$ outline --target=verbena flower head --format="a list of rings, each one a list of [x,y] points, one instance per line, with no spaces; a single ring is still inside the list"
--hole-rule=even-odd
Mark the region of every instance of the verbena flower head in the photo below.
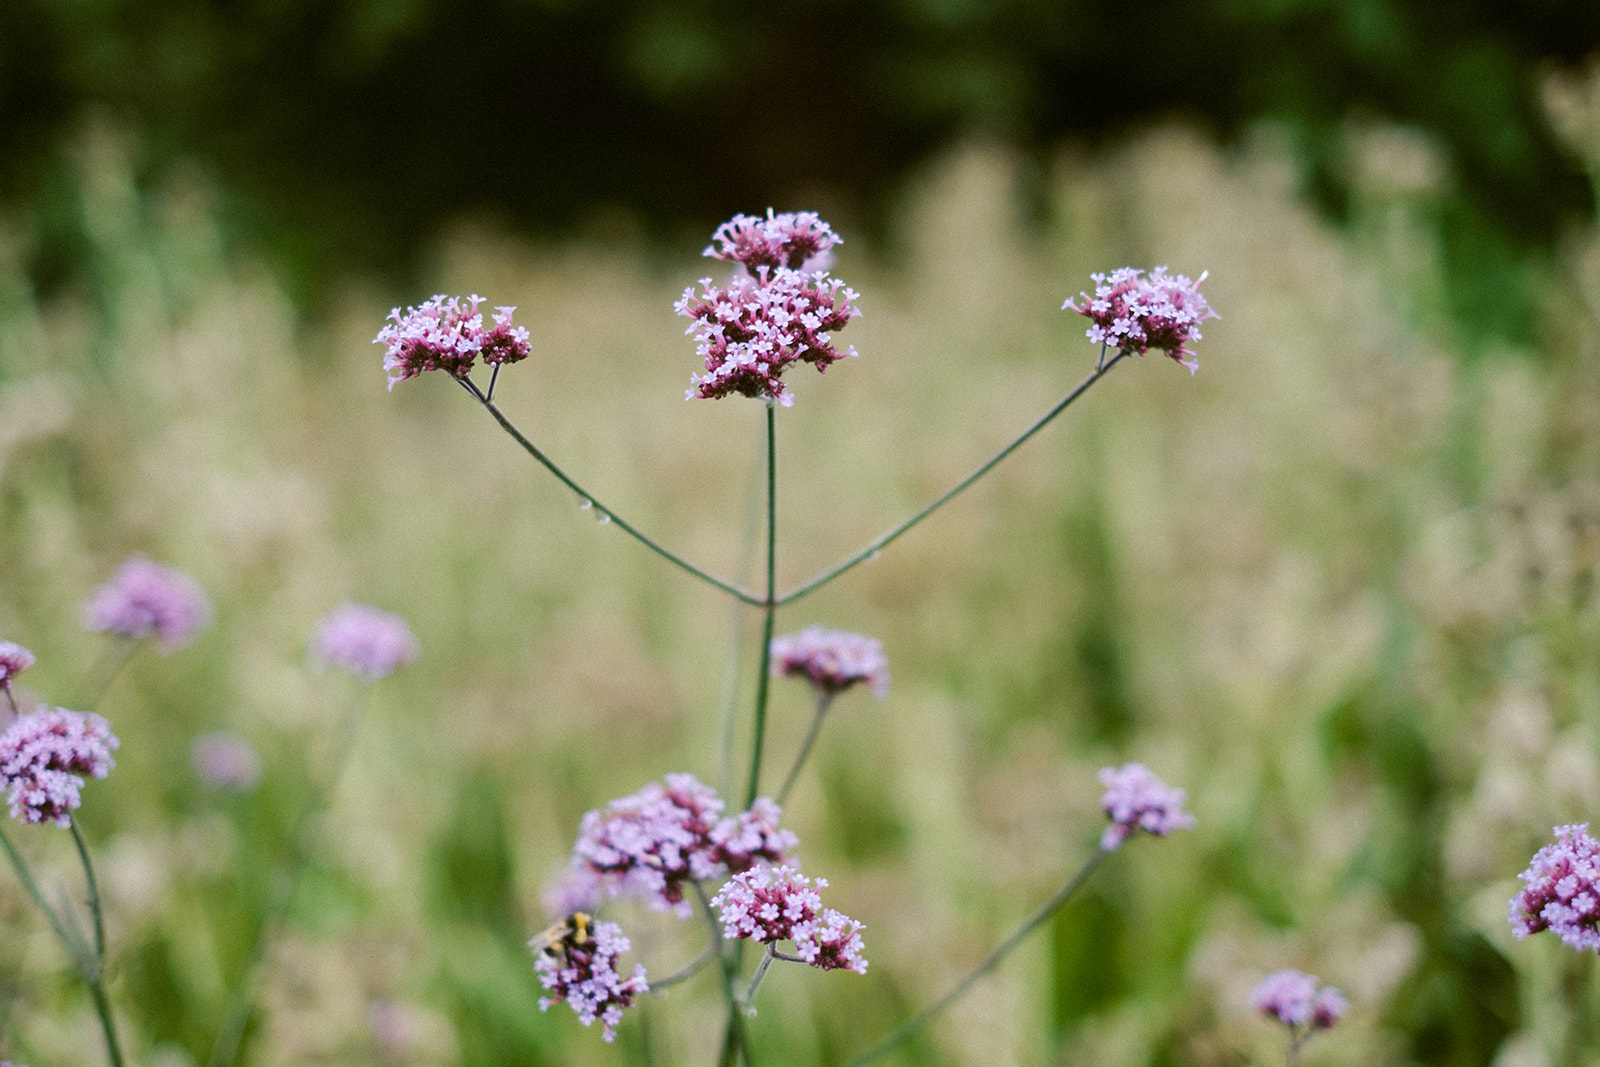
[[[1348,1010],[1348,1003],[1339,990],[1331,986],[1319,987],[1317,977],[1294,969],[1284,969],[1269,975],[1258,984],[1251,995],[1251,1003],[1255,1010],[1278,1020],[1293,1030],[1313,1030],[1330,1028],[1339,1022]]]
[[[842,240],[813,211],[776,214],[769,208],[766,218],[741,214],[718,226],[704,256],[741,263],[754,275],[763,268],[802,270]]]
[[[36,662],[34,654],[25,647],[10,641],[0,641],[0,688],[8,688],[15,677],[28,669]]]
[[[384,365],[391,391],[395,384],[430,370],[441,370],[458,377],[466,375],[478,358],[491,365],[521,361],[531,353],[527,329],[511,325],[515,307],[495,307],[490,327],[478,309],[484,298],[474,295],[463,299],[440,294],[416,307],[391,310],[388,324],[374,337],[374,343],[385,345]]]
[[[1089,317],[1092,324],[1086,333],[1090,340],[1129,354],[1143,355],[1152,348],[1161,350],[1193,373],[1199,366],[1187,344],[1201,339],[1200,322],[1218,317],[1198,290],[1208,274],[1204,273],[1194,282],[1184,275],[1168,276],[1165,267],[1155,267],[1146,278],[1139,269],[1124,267],[1107,274],[1097,273],[1091,276],[1097,285],[1093,296],[1080,292],[1079,303],[1069,299],[1062,307]]]
[[[771,643],[771,670],[774,675],[806,677],[821,694],[833,695],[863,682],[879,700],[886,699],[889,682],[888,664],[879,640],[851,632],[825,629],[817,624],[795,633],[778,636]]]
[[[211,622],[213,615],[211,603],[197,583],[186,575],[156,563],[141,555],[133,555],[123,562],[114,573],[110,581],[96,588],[83,606],[84,625],[89,631],[117,633],[132,638],[156,637],[165,652],[185,647]]]
[[[258,784],[262,771],[261,761],[254,749],[241,737],[228,731],[218,731],[198,735],[190,744],[191,764],[197,776],[207,785],[236,792],[247,792]]]
[[[785,940],[794,942],[796,958],[822,970],[845,969],[864,974],[869,964],[862,954],[863,945],[859,933],[863,925],[832,909],[824,909],[816,889],[828,886],[825,878],[809,879],[790,866],[759,866],[731,878],[710,902],[720,913],[726,939],[746,939],[769,944]]]
[[[313,661],[321,667],[335,666],[363,681],[373,682],[388,676],[398,668],[415,660],[419,653],[419,644],[401,616],[366,605],[344,604],[337,607],[319,623],[312,637],[310,650]]]
[[[728,873],[746,870],[756,863],[777,863],[799,842],[793,833],[777,826],[782,811],[765,797],[737,816],[722,818],[723,802],[715,791],[688,774],[670,774],[660,783],[650,783],[634,794],[614,801],[603,811],[590,811],[583,819],[573,851],[573,866],[594,875],[609,894],[635,896],[657,910],[670,910],[685,917],[691,912],[683,891],[688,882],[727,877]]]
[[[588,915],[569,916],[567,927],[538,936],[529,944],[536,952],[535,970],[549,995],[539,1000],[541,1012],[560,1002],[568,1003],[584,1026],[590,1026],[598,1019],[602,1023],[604,1041],[614,1041],[623,1010],[631,1006],[636,996],[649,992],[643,965],[636,965],[631,976],[624,980],[616,969],[616,959],[632,946],[617,924],[606,922],[590,923]]]
[[[1575,950],[1600,952],[1600,843],[1587,833],[1587,823],[1554,827],[1555,843],[1543,847],[1534,856],[1527,870],[1518,876],[1526,885],[1510,902],[1510,922],[1518,939],[1548,929]]]
[[[111,752],[121,745],[102,716],[58,708],[43,708],[15,718],[0,736],[0,784],[6,789],[11,817],[25,823],[53,822],[61,826],[69,825],[69,813],[80,805],[80,792],[84,776],[104,778],[115,765]]]
[[[1112,821],[1101,837],[1100,848],[1112,852],[1138,829],[1161,837],[1175,830],[1191,828],[1195,823],[1194,817],[1184,810],[1186,795],[1184,790],[1169,786],[1143,764],[1130,763],[1118,768],[1107,767],[1099,772],[1099,780],[1106,788],[1102,800],[1102,809]]]

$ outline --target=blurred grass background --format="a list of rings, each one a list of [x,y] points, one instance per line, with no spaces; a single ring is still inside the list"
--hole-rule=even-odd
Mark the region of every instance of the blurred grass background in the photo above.
[[[1462,186],[1456,158],[1438,134],[1368,115],[1337,126],[1342,224],[1307,194],[1305,148],[1291,123],[1255,122],[1224,146],[1192,123],[1162,122],[1102,143],[1060,142],[1042,154],[1001,136],[969,136],[913,167],[874,227],[812,201],[846,236],[835,272],[862,293],[856,360],[796,381],[797,404],[780,413],[780,587],[791,586],[868,540],[965,473],[1083,377],[1095,356],[1078,317],[1057,310],[1097,270],[1128,263],[1210,273],[1211,322],[1194,379],[1160,358],[1128,362],[993,476],[872,562],[778,617],[781,631],[817,622],[880,636],[895,674],[888,702],[842,700],[788,812],[807,870],[831,880],[830,904],[867,923],[867,977],[782,968],[768,978],[753,1031],[760,1063],[838,1063],[943,990],[1070,873],[1099,835],[1097,768],[1138,759],[1190,791],[1196,831],[1130,846],[1040,935],[894,1061],[904,1064],[1276,1064],[1282,1036],[1246,1008],[1247,990],[1269,970],[1296,965],[1344,988],[1355,1007],[1347,1024],[1311,1043],[1307,1064],[1571,1065],[1600,1062],[1594,963],[1544,938],[1516,944],[1504,916],[1518,873],[1555,824],[1588,819],[1599,805],[1600,232],[1574,222],[1509,269],[1526,328],[1483,333],[1458,313],[1443,214]],[[247,1057],[256,1064],[670,1064],[712,1061],[721,1003],[710,975],[628,1014],[614,1049],[559,1007],[542,1016],[525,939],[546,924],[540,889],[564,861],[581,814],[674,769],[735,782],[718,742],[737,618],[724,602],[595,520],[448,383],[432,375],[386,392],[373,337],[390,305],[470,290],[518,307],[536,353],[501,379],[502,407],[609,506],[717,573],[745,579],[760,407],[681,400],[695,357],[670,303],[706,269],[703,232],[671,245],[628,223],[530,239],[485,213],[458,214],[420,247],[412,290],[367,271],[297,275],[236,237],[227,184],[200,168],[145,173],[146,135],[113,110],[73,122],[55,187],[92,280],[52,286],[38,266],[44,223],[23,209],[0,215],[0,630],[40,655],[25,689],[70,706],[101,647],[77,628],[77,603],[132,550],[192,572],[218,601],[218,625],[188,651],[139,655],[100,706],[124,741],[114,775],[87,788],[83,815],[109,896],[116,1008],[137,1062],[168,1067],[203,1061],[292,825],[351,688],[305,669],[306,634],[338,600],[367,600],[410,619],[424,657],[378,689],[324,840],[273,960]],[[10,876],[0,879],[0,1056],[51,1067],[102,1062],[89,1001]],[[1600,166],[1600,80],[1568,71],[1542,79],[1551,129],[1591,171]],[[224,726],[248,737],[267,765],[260,789],[237,797],[204,789],[187,763],[191,737]],[[616,907],[644,962],[664,974],[693,954],[699,929]],[[810,716],[805,692],[776,688],[767,770],[779,775]],[[14,834],[51,881],[77,887],[64,837],[35,827]],[[747,618],[740,709],[753,688]]]

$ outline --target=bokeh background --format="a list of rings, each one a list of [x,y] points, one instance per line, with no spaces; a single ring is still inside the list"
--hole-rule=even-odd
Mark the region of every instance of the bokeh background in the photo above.
[[[255,1064],[675,1064],[713,1061],[722,1008],[710,974],[630,1013],[611,1047],[560,1006],[544,1016],[525,940],[550,921],[540,900],[585,811],[676,769],[722,785],[742,780],[754,622],[595,519],[447,382],[432,375],[387,391],[372,338],[390,307],[449,291],[517,305],[536,351],[499,383],[506,411],[608,505],[719,574],[750,581],[761,408],[681,399],[696,359],[670,304],[709,268],[697,252],[734,211],[817,209],[845,236],[835,271],[862,294],[856,360],[795,382],[796,406],[780,412],[780,586],[791,586],[854,549],[959,478],[1077,382],[1095,355],[1061,302],[1124,262],[1200,273],[1215,307],[1193,379],[1163,358],[1127,362],[986,481],[873,561],[778,617],[781,631],[817,622],[880,636],[895,674],[888,700],[842,699],[788,813],[808,871],[831,879],[829,902],[866,923],[869,975],[773,972],[752,1025],[759,1063],[837,1064],[946,988],[1074,870],[1099,834],[1097,768],[1138,759],[1190,791],[1195,831],[1131,844],[1037,937],[891,1063],[1278,1065],[1283,1036],[1246,1006],[1261,975],[1295,965],[1344,988],[1352,1016],[1308,1047],[1306,1064],[1600,1064],[1596,963],[1547,938],[1512,939],[1505,904],[1549,828],[1600,813],[1600,247],[1593,182],[1600,163],[1600,9],[1578,0],[1171,0],[1130,8],[1057,0],[843,0],[767,6],[582,0],[104,3],[9,0],[0,18],[0,633],[40,655],[26,689],[70,706],[104,649],[78,627],[78,603],[131,551],[195,574],[218,603],[218,623],[190,650],[137,656],[99,706],[125,742],[112,778],[88,787],[82,813],[109,895],[114,1001],[134,1061],[160,1067],[201,1063],[352,686],[306,669],[306,634],[341,599],[375,602],[410,619],[424,656],[378,689],[289,924],[277,941],[244,1061]],[[90,1005],[63,954],[8,873],[0,881],[0,1057],[50,1067],[104,1062]],[[259,787],[237,795],[204,787],[189,764],[190,740],[218,728],[245,736],[265,762]],[[640,959],[665,974],[694,953],[699,930],[618,905]],[[776,688],[767,768],[780,774],[810,715],[803,689]],[[12,834],[51,884],[79,887],[63,834],[21,827]]]

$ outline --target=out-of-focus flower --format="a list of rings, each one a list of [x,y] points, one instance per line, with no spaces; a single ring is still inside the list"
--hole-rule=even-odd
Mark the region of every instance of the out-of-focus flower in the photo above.
[[[458,377],[466,375],[478,358],[491,365],[516,362],[527,357],[531,351],[527,329],[511,325],[515,307],[496,307],[492,316],[493,326],[486,326],[478,307],[484,300],[476,294],[464,299],[440,294],[418,306],[405,309],[395,308],[389,314],[389,323],[374,337],[374,343],[385,345],[384,365],[391,391],[395,384],[430,370],[441,370]]]
[[[1331,986],[1319,987],[1317,977],[1294,969],[1285,969],[1274,972],[1259,983],[1251,994],[1251,1004],[1256,1011],[1277,1019],[1292,1030],[1307,1031],[1330,1028],[1340,1021],[1348,1010],[1348,1003],[1339,990]]]
[[[370,1002],[368,1009],[368,1024],[374,1043],[387,1063],[406,1063],[410,1061],[418,1041],[418,1026],[413,1012],[404,1004],[397,1000],[386,999]]]
[[[612,1042],[624,1009],[632,1005],[635,997],[649,991],[644,967],[636,964],[632,975],[624,980],[616,969],[616,959],[632,946],[616,923],[590,921],[588,915],[571,915],[566,923],[534,938],[529,944],[536,954],[535,969],[549,995],[539,1000],[541,1012],[556,1003],[567,1002],[585,1027],[601,1020],[604,1041]]]
[[[157,637],[164,651],[169,652],[186,646],[211,622],[213,615],[211,603],[197,583],[186,575],[156,563],[141,555],[133,555],[123,562],[114,573],[110,581],[96,588],[83,606],[84,625],[89,631],[117,633],[132,638]]]
[[[586,865],[574,863],[563,868],[543,889],[541,899],[546,914],[553,916],[564,916],[576,913],[591,913],[598,908],[605,894],[605,887],[600,876]]]
[[[762,268],[801,270],[814,265],[814,260],[842,241],[813,211],[776,214],[769,208],[766,218],[740,214],[719,226],[712,236],[713,243],[704,250],[705,256],[741,263],[754,275]]]
[[[1086,333],[1090,340],[1129,354],[1143,355],[1151,348],[1159,349],[1194,373],[1198,365],[1187,344],[1201,339],[1200,322],[1218,317],[1198,290],[1207,273],[1192,281],[1185,275],[1168,276],[1165,267],[1155,267],[1146,279],[1140,270],[1126,266],[1107,274],[1098,273],[1091,275],[1097,286],[1093,297],[1081,292],[1077,303],[1069,299],[1062,307],[1088,317],[1092,324]]]
[[[197,776],[207,785],[237,792],[247,792],[258,784],[262,771],[261,761],[254,749],[240,736],[228,731],[216,731],[195,736],[190,746],[191,764]]]
[[[1587,834],[1587,823],[1554,827],[1555,843],[1542,847],[1534,856],[1527,870],[1518,876],[1526,885],[1510,902],[1510,921],[1518,938],[1549,929],[1575,950],[1600,952],[1600,842]]]
[[[687,916],[691,909],[683,894],[686,883],[726,877],[758,863],[777,863],[798,843],[794,833],[777,827],[782,812],[772,800],[760,797],[750,810],[733,817],[721,817],[724,803],[715,791],[688,774],[670,774],[660,783],[651,782],[634,794],[611,802],[604,812],[593,810],[584,816],[573,852],[573,866],[589,873],[612,895],[629,895],[644,900],[650,907]]]
[[[844,691],[857,683],[864,683],[879,700],[886,698],[890,679],[887,660],[879,640],[847,631],[825,629],[818,624],[794,633],[778,636],[771,643],[771,670],[774,675],[806,677],[820,693],[831,695]]]
[[[1184,810],[1186,795],[1184,790],[1169,786],[1143,764],[1130,763],[1118,768],[1107,767],[1101,770],[1098,777],[1105,790],[1102,800],[1102,809],[1112,821],[1102,835],[1100,846],[1105,851],[1114,851],[1137,830],[1144,830],[1156,836],[1163,836],[1175,830],[1191,828],[1195,823],[1194,817]]]
[[[796,959],[823,970],[846,969],[865,974],[868,964],[862,953],[861,924],[833,909],[824,909],[816,889],[828,886],[826,879],[809,879],[790,866],[759,866],[735,876],[722,887],[710,903],[720,912],[726,939],[743,938],[769,944],[788,939],[796,945]]]
[[[15,718],[0,736],[0,783],[5,787],[11,816],[24,823],[53,822],[61,826],[69,825],[71,811],[79,807],[83,775],[103,779],[115,765],[111,752],[121,745],[104,718],[96,714],[56,708],[43,708]]]
[[[413,661],[419,653],[418,642],[401,616],[366,605],[344,604],[335,608],[316,628],[311,639],[311,654],[313,661],[322,667],[335,666],[366,682],[374,682],[386,677],[399,667]]]
[[[12,679],[32,666],[36,661],[33,653],[21,645],[8,641],[0,641],[0,688],[9,688]]]

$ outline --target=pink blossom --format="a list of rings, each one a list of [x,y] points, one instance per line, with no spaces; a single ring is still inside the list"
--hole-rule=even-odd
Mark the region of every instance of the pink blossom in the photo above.
[[[12,679],[35,664],[35,656],[26,648],[11,641],[0,641],[0,688],[9,688]]]
[[[769,208],[766,218],[740,214],[719,226],[712,236],[713,244],[705,249],[705,256],[742,263],[753,275],[762,268],[802,270],[842,241],[814,211],[776,214]]]
[[[190,744],[190,760],[196,775],[207,785],[236,792],[247,792],[258,784],[262,771],[261,760],[253,748],[240,736],[228,731],[218,731],[198,735]]]
[[[790,866],[759,866],[735,876],[722,887],[710,903],[719,911],[726,939],[749,939],[766,945],[785,940],[795,942],[795,958],[823,970],[846,969],[865,974],[868,964],[862,955],[861,924],[833,909],[824,909],[816,889],[828,886],[826,879],[809,879]]]
[[[362,681],[373,682],[386,677],[399,667],[414,661],[420,650],[416,639],[400,616],[363,604],[344,604],[335,608],[316,628],[311,639],[311,658],[320,666],[337,666]]]
[[[404,311],[394,307],[388,317],[390,321],[374,338],[374,343],[385,345],[384,368],[388,373],[390,390],[397,383],[431,370],[442,370],[456,377],[465,376],[478,358],[491,365],[517,362],[531,353],[527,329],[511,325],[515,307],[496,307],[492,316],[493,326],[487,328],[479,308],[484,299],[476,295],[464,299],[440,295]]]
[[[212,621],[213,610],[209,600],[196,582],[184,574],[156,563],[141,555],[133,555],[119,566],[108,583],[97,587],[83,606],[84,625],[89,631],[117,633],[132,638],[157,637],[164,651],[169,652],[186,646]]]
[[[1098,773],[1099,780],[1106,788],[1102,801],[1102,809],[1112,821],[1102,836],[1100,847],[1106,851],[1114,851],[1134,832],[1141,829],[1157,836],[1163,836],[1175,830],[1191,828],[1196,822],[1184,809],[1186,794],[1184,790],[1169,786],[1142,764],[1130,763],[1118,768],[1104,768]]]
[[[103,779],[115,765],[111,752],[121,745],[102,716],[58,708],[43,708],[15,718],[0,736],[0,783],[6,788],[11,816],[24,823],[53,822],[62,827],[70,824],[70,812],[79,806],[83,775]]]
[[[844,691],[856,683],[865,683],[879,700],[886,698],[889,682],[888,664],[879,640],[847,631],[830,630],[814,625],[800,631],[774,638],[771,644],[771,670],[774,675],[806,677],[820,693],[831,695]]]
[[[1510,902],[1510,921],[1518,938],[1549,929],[1574,950],[1600,952],[1600,842],[1587,834],[1587,823],[1554,827],[1555,843],[1541,848],[1534,856],[1527,870],[1518,876],[1526,885]]]
[[[1161,350],[1194,373],[1198,365],[1187,345],[1201,339],[1200,322],[1218,317],[1198,290],[1207,273],[1193,282],[1185,275],[1167,276],[1165,267],[1155,267],[1146,279],[1137,268],[1123,267],[1106,274],[1092,274],[1097,286],[1093,297],[1081,292],[1078,303],[1068,299],[1062,307],[1089,317],[1092,324],[1086,333],[1090,340],[1129,354],[1143,355],[1152,348]]]
[[[1273,973],[1261,981],[1251,994],[1252,1007],[1263,1014],[1274,1017],[1293,1030],[1312,1030],[1332,1028],[1348,1010],[1349,1004],[1337,988],[1330,986],[1319,987],[1317,977],[1293,969],[1284,969]]]
[[[549,995],[539,1000],[541,1012],[560,1002],[568,1003],[584,1026],[591,1026],[598,1018],[602,1023],[604,1041],[612,1042],[624,1009],[632,1005],[635,997],[649,991],[643,965],[636,965],[631,976],[624,980],[615,968],[617,958],[632,947],[618,925],[610,922],[596,922],[589,929],[587,916],[574,915],[574,925],[561,936],[552,939],[546,934],[529,942],[536,953],[535,970]]]

